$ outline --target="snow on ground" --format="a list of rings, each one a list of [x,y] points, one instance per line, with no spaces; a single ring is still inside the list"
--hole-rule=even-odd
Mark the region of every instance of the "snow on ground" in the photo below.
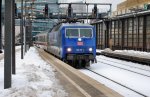
[[[16,75],[13,75],[12,78],[12,88],[6,89],[4,89],[4,60],[0,60],[0,97],[64,97],[68,96],[68,94],[59,83],[58,79],[56,79],[55,74],[56,70],[53,68],[39,57],[38,53],[35,48],[32,47],[26,54],[24,60],[21,60],[20,57],[20,52],[16,53]]]
[[[96,52],[101,53],[103,50],[96,49]]]
[[[149,90],[150,90],[150,88],[148,87],[150,87],[149,83],[150,79],[145,77],[140,76],[135,74],[132,74],[128,72],[125,72],[125,71],[110,67],[106,66],[103,65],[105,64],[93,64],[90,69],[103,75],[120,83],[121,83],[126,86],[136,90],[137,91],[149,96],[150,96]],[[95,74],[90,72],[90,73],[85,70],[82,70],[82,72],[86,74],[92,78],[93,78],[103,84],[119,93],[125,97],[143,97],[131,91],[116,84],[111,81],[108,80],[102,77],[98,76]]]
[[[149,58],[150,57],[150,53],[146,52],[139,51],[129,50],[116,50],[113,52],[120,54],[124,54],[132,56],[140,57],[145,58]]]
[[[117,65],[118,67],[118,63],[119,64],[123,66],[130,67],[130,69],[135,68],[136,69],[140,69],[144,71],[149,71],[148,73],[150,74],[150,66],[142,64],[142,65],[138,63],[134,63],[130,61],[121,60],[117,59],[104,56],[98,56],[97,59],[98,57],[100,61],[112,61],[109,63],[116,63],[112,65]]]
[[[4,58],[4,50],[2,48],[2,53],[0,53],[0,60]],[[17,51],[18,50],[22,47],[20,46],[17,46],[15,47]]]
[[[113,90],[117,92],[125,97],[142,97],[144,96],[139,96],[139,95],[127,89],[122,87],[123,86],[119,86],[119,85],[114,83],[111,81],[104,79],[106,78],[101,77],[96,74],[83,69],[84,70],[79,70],[82,72],[92,78],[103,84]]]
[[[101,56],[97,56],[97,59],[98,63],[93,64],[88,68],[94,71],[111,79],[123,84],[124,85],[133,89],[150,97],[150,86],[149,81],[150,83],[150,77],[146,77],[129,71],[123,70],[119,68],[113,67],[103,63],[106,63],[111,64],[116,66],[119,67],[131,70],[144,74],[149,75],[150,69],[150,67],[148,66],[143,65],[135,63],[124,61],[116,59],[110,58],[103,56],[99,55]],[[118,85],[113,83],[113,82],[108,80],[93,73],[83,69],[84,70],[79,70],[94,79],[100,82],[110,88],[114,90],[122,95],[126,97],[141,97],[140,95],[136,94],[136,93],[129,90]],[[128,51],[131,55],[132,53],[132,52],[136,53],[140,55],[148,55],[149,53],[132,51]],[[142,70],[141,69],[147,69],[145,70],[147,71]],[[119,52],[123,52],[125,51],[121,51]],[[140,69],[139,69],[137,68],[142,68]],[[108,51],[110,51],[109,49]],[[116,62],[118,63],[115,63]]]
[[[150,58],[150,52],[134,51],[135,50],[118,50],[112,51],[111,49],[107,48],[103,50],[106,52],[113,53],[126,55],[131,56],[139,57],[144,58]]]
[[[21,49],[21,46],[15,46],[16,49]]]

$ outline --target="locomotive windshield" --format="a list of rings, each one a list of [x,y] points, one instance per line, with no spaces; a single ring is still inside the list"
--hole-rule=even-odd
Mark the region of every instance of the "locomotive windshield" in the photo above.
[[[80,29],[80,37],[85,37],[89,38],[92,37],[92,30],[90,29]]]
[[[76,28],[68,28],[70,29],[66,29],[66,37],[71,38],[79,38],[77,37],[84,38],[91,38],[92,36],[92,29],[90,28],[78,28],[80,29]]]
[[[78,29],[67,29],[66,32],[66,36],[69,37],[78,37],[79,36],[79,32]]]

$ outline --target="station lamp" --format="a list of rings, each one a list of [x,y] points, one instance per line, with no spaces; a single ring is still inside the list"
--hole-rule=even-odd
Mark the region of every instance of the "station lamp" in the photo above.
[[[72,9],[71,4],[69,4],[68,9],[68,17],[71,17],[72,15]]]
[[[44,7],[45,15],[46,16],[48,16],[48,4],[45,4],[45,9]]]
[[[17,4],[15,3],[14,7],[15,13],[15,17],[17,17]]]
[[[97,4],[94,4],[94,6],[93,13],[96,18],[97,16]]]

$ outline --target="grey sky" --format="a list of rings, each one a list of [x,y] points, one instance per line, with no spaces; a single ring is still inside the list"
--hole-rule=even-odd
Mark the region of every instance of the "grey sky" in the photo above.
[[[112,7],[113,11],[116,10],[117,4],[126,0],[82,0],[87,2],[90,3],[112,3]],[[61,0],[64,1],[72,2],[77,1],[82,1],[80,0]]]

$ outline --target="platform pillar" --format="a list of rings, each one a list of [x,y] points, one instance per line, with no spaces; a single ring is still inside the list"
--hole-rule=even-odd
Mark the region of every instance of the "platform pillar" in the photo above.
[[[0,53],[2,53],[2,24],[1,26],[2,22],[1,24],[2,14],[2,0],[0,0],[0,9],[1,7],[0,12]]]
[[[11,82],[12,74],[11,76],[12,72],[12,41],[11,43],[12,39],[12,28],[13,16],[12,18],[13,14],[12,8],[13,4],[13,0],[5,0],[5,42],[4,49],[5,47],[4,52],[4,89],[10,88],[11,86]]]
[[[13,5],[12,8],[12,12],[13,10],[12,15],[12,74],[16,74],[16,62],[15,49],[15,0],[12,0]]]
[[[21,41],[21,58],[22,60],[24,55],[23,54],[23,49],[24,41],[23,43],[24,38],[23,40],[24,33],[23,28],[23,0],[21,0],[21,14],[20,25],[20,29]]]

